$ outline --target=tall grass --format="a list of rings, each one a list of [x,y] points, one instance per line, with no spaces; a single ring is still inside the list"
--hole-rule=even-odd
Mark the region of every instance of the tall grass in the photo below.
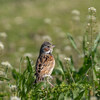
[[[31,63],[28,57],[27,58],[27,66],[26,70],[22,73],[18,72],[15,70],[12,71],[13,78],[16,80],[17,90],[17,96],[21,98],[23,100],[41,100],[39,99],[48,100],[69,100],[67,99],[76,100],[81,100],[86,99],[84,100],[89,100],[93,97],[94,97],[99,100],[100,96],[100,90],[99,92],[100,86],[100,78],[99,80],[100,70],[99,72],[96,68],[96,65],[99,63],[96,57],[97,53],[97,48],[100,42],[100,33],[97,34],[96,39],[93,40],[93,36],[94,34],[92,30],[93,30],[93,21],[92,17],[94,13],[93,10],[92,11],[90,7],[91,17],[88,23],[88,33],[83,36],[83,42],[82,46],[83,50],[83,64],[79,70],[77,72],[75,69],[73,60],[72,56],[70,59],[68,58],[65,59],[66,63],[67,64],[63,64],[61,60],[60,60],[58,55],[56,58],[57,68],[55,68],[53,73],[54,77],[53,81],[54,85],[54,86],[52,89],[46,81],[37,84],[33,84],[33,83],[35,79],[34,75],[34,71],[35,67],[32,67]],[[73,37],[69,34],[67,35],[72,44],[72,45],[79,54],[79,55],[81,54],[80,49],[79,51]],[[89,43],[89,45],[86,44]]]
[[[91,17],[89,20],[88,25],[88,31],[86,31],[87,33],[83,36],[82,49],[83,51],[81,52],[77,47],[77,43],[75,43],[74,39],[71,34],[66,34],[73,47],[79,55],[83,54],[83,63],[78,71],[75,69],[75,65],[72,56],[69,58],[65,58],[64,64],[60,59],[58,54],[56,60],[57,67],[54,69],[53,74],[53,80],[51,80],[54,85],[54,87],[51,87],[46,81],[36,84],[34,84],[35,76],[35,65],[33,64],[31,64],[31,60],[27,57],[26,56],[27,63],[26,68],[24,71],[20,71],[23,67],[22,63],[20,67],[19,66],[19,71],[16,71],[14,68],[12,71],[12,75],[14,79],[16,84],[16,88],[13,90],[11,94],[7,93],[0,93],[0,97],[3,97],[7,95],[5,94],[15,97],[19,97],[15,100],[21,99],[22,100],[92,100],[92,98],[98,99],[99,100],[100,98],[100,70],[97,69],[100,67],[99,62],[100,58],[97,58],[98,51],[97,50],[98,46],[100,42],[100,34],[99,32],[93,40],[93,38],[95,34],[93,32],[94,25],[93,21],[92,16],[94,16],[94,13],[92,9],[88,9],[90,10],[89,15],[91,12]],[[4,77],[0,77],[1,82],[2,81],[7,80],[8,82],[8,79]],[[21,63],[23,60],[22,58]],[[1,100],[3,100],[2,98]]]

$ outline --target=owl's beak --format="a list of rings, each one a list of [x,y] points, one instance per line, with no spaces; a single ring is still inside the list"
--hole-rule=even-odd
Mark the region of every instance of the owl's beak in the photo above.
[[[52,45],[53,49],[55,46],[56,45]]]

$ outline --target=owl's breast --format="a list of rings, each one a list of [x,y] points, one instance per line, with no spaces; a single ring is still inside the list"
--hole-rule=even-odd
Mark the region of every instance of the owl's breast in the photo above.
[[[55,60],[53,56],[49,56],[49,63],[50,65],[48,67],[49,73],[48,73],[50,76],[54,68],[55,64]]]

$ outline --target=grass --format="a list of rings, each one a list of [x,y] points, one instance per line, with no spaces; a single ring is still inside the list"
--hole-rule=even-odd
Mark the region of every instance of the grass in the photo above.
[[[48,0],[50,1],[42,0],[43,1],[35,0],[34,1],[28,0],[23,1],[15,0],[0,0],[0,14],[1,12],[0,21],[0,29],[1,33],[4,32],[8,35],[5,39],[0,36],[0,40],[4,44],[5,48],[0,52],[0,63],[3,61],[9,61],[13,67],[11,70],[9,66],[0,65],[0,71],[4,72],[6,71],[5,75],[0,76],[0,100],[9,100],[9,98],[17,96],[23,100],[41,100],[39,99],[48,100],[87,100],[91,100],[91,98],[96,98],[94,99],[99,100],[100,96],[100,61],[99,45],[100,39],[100,35],[98,27],[100,22],[99,5],[100,1],[90,1],[84,0],[85,1],[76,0],[73,5],[73,0],[68,1],[62,0]],[[50,80],[54,85],[53,89],[46,81],[38,84],[33,85],[35,78],[34,74],[35,72],[35,62],[37,58],[39,50],[41,43],[46,40],[49,41],[56,45],[53,54],[56,60],[56,65],[54,70],[52,74],[54,80]],[[94,14],[93,12],[89,13],[87,11],[90,6],[94,6],[98,12]],[[93,20],[91,16],[89,20],[87,20],[87,15],[97,16],[96,21]],[[80,15],[70,13],[75,9],[80,12]],[[78,20],[72,18],[77,18],[81,20]],[[16,84],[16,87],[11,87]],[[28,55],[30,57],[24,57]]]

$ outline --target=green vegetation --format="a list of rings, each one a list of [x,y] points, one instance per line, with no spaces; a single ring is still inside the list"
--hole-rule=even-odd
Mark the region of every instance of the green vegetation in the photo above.
[[[72,0],[43,0],[5,0],[1,0],[0,3],[0,61],[0,100],[10,100],[8,99],[15,100],[99,100],[100,98],[100,40],[100,32],[99,28],[100,22],[99,6],[100,0],[91,1],[83,0],[85,1],[76,0],[75,2]],[[34,85],[35,75],[35,62],[38,56],[40,46],[43,41],[49,41],[56,45],[53,54],[56,61],[56,65],[54,70],[52,74],[53,78],[54,79],[50,80],[54,87],[52,87],[48,84],[46,80],[43,82]]]

